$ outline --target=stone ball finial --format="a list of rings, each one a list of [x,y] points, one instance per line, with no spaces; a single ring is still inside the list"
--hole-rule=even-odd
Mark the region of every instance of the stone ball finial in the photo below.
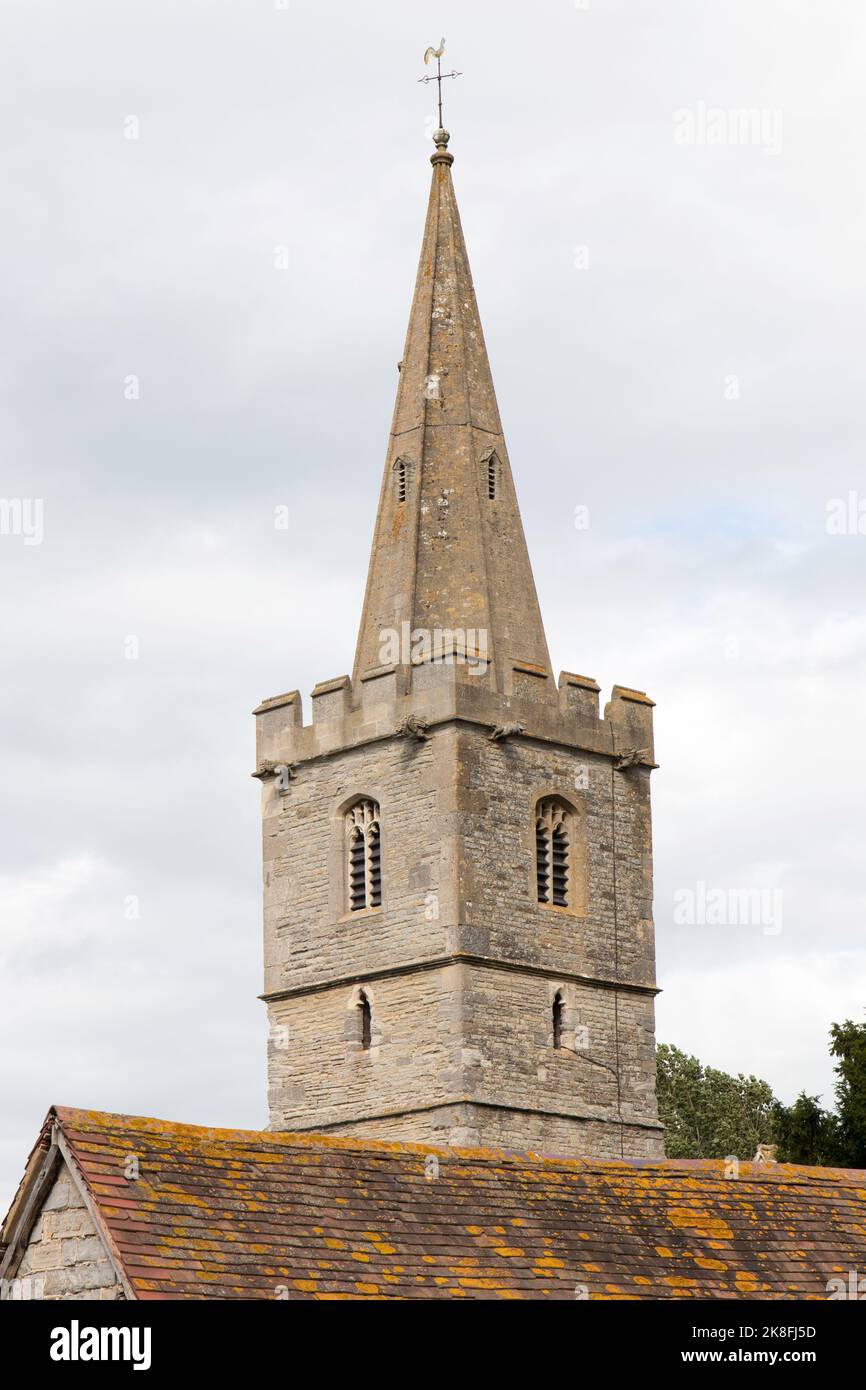
[[[453,164],[453,157],[448,151],[448,144],[450,140],[450,133],[446,130],[442,128],[438,128],[433,134],[433,139],[436,146],[436,153],[430,158],[433,164],[442,163]]]

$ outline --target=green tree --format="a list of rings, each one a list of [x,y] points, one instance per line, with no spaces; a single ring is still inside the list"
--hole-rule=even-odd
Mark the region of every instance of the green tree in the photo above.
[[[838,1163],[843,1166],[866,1168],[866,1022],[859,1025],[847,1019],[843,1024],[831,1026],[831,1054],[837,1059],[835,1067],[836,1077],[835,1091],[838,1114]]]
[[[793,1104],[787,1107],[774,1097],[770,1085],[754,1076],[734,1076],[701,1064],[700,1060],[671,1045],[660,1044],[657,1050],[657,1092],[660,1116],[665,1128],[665,1149],[669,1158],[718,1158],[732,1155],[751,1160],[760,1143],[775,1142],[779,1161],[805,1165],[866,1168],[866,1024],[848,1021],[830,1026],[831,1054],[835,1059],[837,1113],[822,1108],[819,1097],[801,1093]]]
[[[819,1098],[802,1092],[794,1103],[787,1107],[776,1101],[774,1108],[774,1138],[778,1147],[777,1158],[781,1162],[815,1166],[832,1166],[839,1161],[838,1117],[820,1107]]]
[[[666,1153],[669,1158],[720,1158],[734,1155],[747,1160],[754,1157],[758,1144],[772,1141],[774,1130],[774,1108],[777,1104],[769,1084],[753,1076],[733,1076],[701,1064],[699,1060],[670,1045],[662,1044],[657,1048],[657,1091],[660,1115],[666,1131]]]

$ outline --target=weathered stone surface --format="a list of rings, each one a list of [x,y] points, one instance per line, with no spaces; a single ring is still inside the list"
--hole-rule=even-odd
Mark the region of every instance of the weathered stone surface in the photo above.
[[[88,1299],[114,1299],[121,1296],[121,1289],[98,1230],[64,1163],[60,1168],[42,1206],[41,1214],[33,1225],[21,1258],[14,1271],[14,1277],[3,1284],[3,1298],[42,1298],[47,1300]]]
[[[498,690],[509,688],[512,660],[529,663],[551,678],[550,660],[523,532],[448,161],[435,162],[429,204],[388,449],[353,675],[355,690],[368,673],[382,667],[382,630],[402,628],[485,633]],[[406,469],[404,489],[397,485],[395,469]]]
[[[595,681],[569,672],[554,683],[444,147],[434,157],[433,184],[381,495],[353,679],[324,680],[314,691],[312,721],[305,726],[299,695],[265,702],[258,712],[257,767],[263,774],[265,989],[270,1019],[269,1074],[271,1127],[602,1155],[659,1156],[663,1152],[654,1094],[654,947],[649,776],[653,765],[652,704],[642,692],[616,687],[601,719]],[[362,797],[380,807],[382,906],[352,913],[348,890],[346,811]],[[567,804],[571,817],[568,907],[541,906],[537,896],[535,824],[538,804],[551,796]],[[363,991],[372,1012],[371,1046],[363,1048],[357,1024]],[[564,1011],[563,1047],[553,1046],[553,1007],[558,994]],[[405,640],[428,635],[432,649],[420,664]],[[397,651],[382,648],[387,628],[401,636]]]

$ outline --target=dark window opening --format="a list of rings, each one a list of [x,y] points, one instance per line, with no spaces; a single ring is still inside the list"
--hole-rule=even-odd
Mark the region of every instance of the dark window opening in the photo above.
[[[558,1050],[562,1048],[564,1017],[564,1002],[561,993],[556,994],[553,1004],[553,1047]]]
[[[361,1016],[361,1042],[363,1050],[370,1050],[372,1042],[372,1012],[370,1003],[366,994],[362,992],[359,1002],[359,1008]]]

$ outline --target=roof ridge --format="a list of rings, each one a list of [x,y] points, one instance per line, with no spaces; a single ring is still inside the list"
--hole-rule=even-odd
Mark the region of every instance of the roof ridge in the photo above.
[[[67,1137],[77,1128],[107,1132],[114,1128],[166,1136],[184,1136],[220,1143],[249,1141],[281,1147],[331,1150],[397,1157],[414,1154],[435,1155],[448,1161],[469,1160],[474,1162],[519,1164],[524,1167],[552,1168],[567,1171],[643,1173],[666,1177],[710,1175],[724,1169],[725,1159],[612,1159],[571,1157],[501,1149],[452,1147],[305,1132],[236,1129],[191,1124],[148,1117],[54,1105],[50,1111]],[[866,1170],[812,1167],[801,1165],[740,1161],[739,1181],[846,1181],[866,1189]]]

